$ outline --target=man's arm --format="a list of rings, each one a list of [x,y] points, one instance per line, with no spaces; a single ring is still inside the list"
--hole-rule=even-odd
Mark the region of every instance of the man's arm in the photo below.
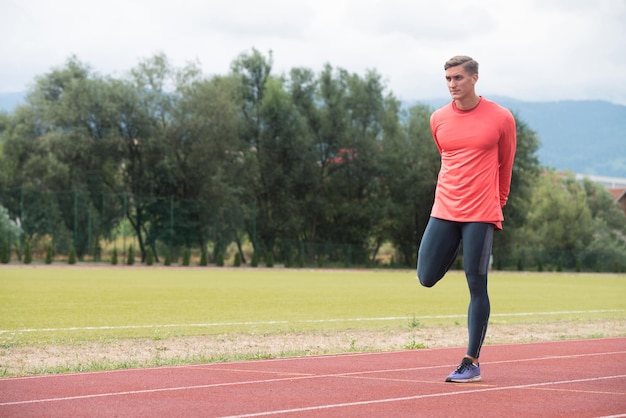
[[[507,110],[508,116],[504,119],[503,126],[502,135],[499,142],[499,184],[500,206],[504,207],[507,202],[510,189],[512,170],[516,149],[516,129],[514,117]]]

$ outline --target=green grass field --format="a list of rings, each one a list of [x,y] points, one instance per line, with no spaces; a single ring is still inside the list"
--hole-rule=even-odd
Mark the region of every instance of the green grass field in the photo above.
[[[214,334],[292,332],[313,330],[372,329],[405,327],[411,323],[430,326],[466,323],[468,292],[462,272],[450,272],[434,289],[420,287],[413,271],[368,270],[364,271],[261,269],[132,268],[39,266],[33,267],[10,266],[0,268],[0,345],[5,348],[28,345],[66,344],[107,339],[171,337]],[[491,324],[537,323],[557,320],[578,321],[601,319],[626,319],[626,275],[614,274],[491,272],[489,285],[492,308]]]

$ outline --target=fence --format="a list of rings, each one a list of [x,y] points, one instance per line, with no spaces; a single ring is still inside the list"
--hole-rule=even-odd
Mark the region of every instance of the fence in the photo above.
[[[218,264],[222,258],[225,264],[234,264],[237,253],[241,262],[249,265],[258,262],[267,265],[279,264],[291,267],[339,267],[362,266],[414,267],[413,261],[402,263],[391,248],[376,254],[376,259],[372,260],[375,248],[342,243],[297,241],[281,238],[276,239],[272,248],[265,252],[256,241],[256,219],[238,219],[237,225],[249,224],[247,230],[235,231],[216,219],[210,209],[204,209],[202,202],[188,199],[136,196],[124,193],[112,194],[96,190],[59,192],[43,191],[22,187],[11,189],[0,189],[0,204],[9,210],[12,219],[16,219],[23,234],[13,234],[6,228],[0,228],[0,262],[40,262],[47,259],[51,262],[68,262],[73,250],[78,260],[93,262],[112,262],[115,254],[118,263],[145,262],[146,251],[148,247],[156,263],[191,265]],[[622,254],[610,250],[556,251],[543,251],[536,248],[511,248],[501,252],[497,247],[493,268],[499,270],[576,271],[623,272],[626,268],[626,262]],[[140,251],[136,228],[129,222],[127,214],[136,213],[138,206],[150,216],[148,225],[141,231],[145,252]],[[454,267],[462,269],[462,253]],[[129,250],[135,254],[132,261],[127,259]]]

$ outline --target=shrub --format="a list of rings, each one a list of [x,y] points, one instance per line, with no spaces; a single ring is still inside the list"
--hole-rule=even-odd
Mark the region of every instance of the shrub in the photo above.
[[[10,251],[8,241],[4,240],[3,239],[0,251],[0,262],[4,264],[8,264],[10,260]]]
[[[241,256],[239,252],[238,251],[235,255],[234,260],[234,264],[232,264],[236,267],[240,267],[241,265]]]
[[[274,260],[273,255],[271,252],[267,252],[265,259],[265,261],[266,267],[270,268],[274,266]]]
[[[219,252],[216,256],[216,265],[219,267],[223,267],[224,265],[224,256],[222,252]]]
[[[118,261],[118,256],[117,249],[114,247],[112,254],[111,260],[111,264],[113,265],[117,265]]]
[[[135,260],[134,253],[134,249],[133,245],[129,245],[127,256],[127,260],[126,264],[129,265],[133,265]]]
[[[32,261],[32,254],[30,240],[26,240],[25,244],[24,253],[24,261],[23,259],[24,264],[30,264]]]
[[[199,264],[201,266],[207,266],[208,264],[207,255],[206,250],[202,250],[201,255],[201,256]]]
[[[70,247],[68,259],[68,264],[76,264],[77,259],[76,258],[76,251],[73,245]]]
[[[146,262],[145,262],[147,266],[152,266],[154,263],[154,256],[151,248],[148,247],[146,251]]]
[[[182,265],[185,266],[189,266],[190,264],[190,251],[188,247],[187,246],[184,250],[183,255],[183,260]]]
[[[462,261],[461,259],[457,257],[455,261],[455,270],[463,270],[463,266]],[[394,261],[393,256],[391,259],[390,266],[393,267],[394,267]]]
[[[51,264],[53,256],[52,245],[50,244],[49,243],[46,249],[45,262],[45,264]]]
[[[170,266],[171,264],[171,252],[168,250],[165,255],[164,258],[164,265],[166,266]]]
[[[304,256],[301,252],[298,256],[298,263],[297,263],[299,268],[303,268],[305,264],[305,261]]]
[[[495,269],[501,271],[503,268],[501,257],[497,257],[495,261]]]
[[[293,254],[291,250],[288,250],[285,258],[284,267],[289,268],[293,267]]]
[[[255,251],[252,256],[251,263],[251,267],[258,267],[259,261],[258,255]]]

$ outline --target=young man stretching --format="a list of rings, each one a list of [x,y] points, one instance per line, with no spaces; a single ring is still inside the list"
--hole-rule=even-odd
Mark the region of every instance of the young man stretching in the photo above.
[[[431,215],[420,244],[418,255],[417,276],[423,286],[432,287],[443,277],[453,263],[463,242],[463,262],[470,294],[468,313],[468,345],[466,354],[458,368],[446,378],[446,382],[475,382],[481,380],[478,358],[485,337],[490,311],[490,303],[487,290],[487,277],[492,247],[494,230],[502,229],[503,214],[502,209],[506,204],[510,188],[512,169],[516,147],[516,128],[514,118],[508,110],[476,94],[475,85],[478,79],[478,63],[468,56],[455,56],[446,62],[444,66],[446,80],[452,101],[432,114],[430,124],[433,137],[441,156],[441,163]]]

